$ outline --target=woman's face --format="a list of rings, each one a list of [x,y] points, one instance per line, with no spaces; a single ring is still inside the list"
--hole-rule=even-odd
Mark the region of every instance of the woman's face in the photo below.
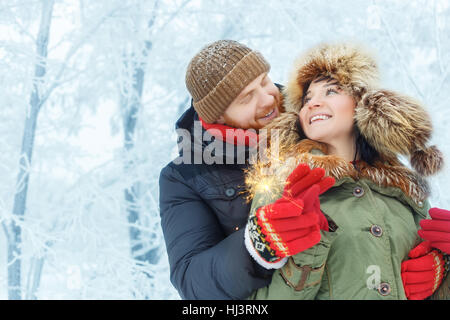
[[[299,114],[300,122],[302,128],[305,134],[309,139],[329,144],[339,143],[352,141],[353,135],[355,101],[352,96],[341,89],[337,81],[333,79],[327,79],[317,82],[312,81],[305,95],[304,104]]]

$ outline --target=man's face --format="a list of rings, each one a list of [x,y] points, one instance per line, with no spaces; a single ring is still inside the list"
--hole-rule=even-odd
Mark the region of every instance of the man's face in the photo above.
[[[268,124],[270,122],[280,114],[280,92],[268,76],[267,73],[263,73],[246,86],[234,100],[219,119],[216,123],[225,124],[237,128],[247,129],[251,128],[257,130]]]

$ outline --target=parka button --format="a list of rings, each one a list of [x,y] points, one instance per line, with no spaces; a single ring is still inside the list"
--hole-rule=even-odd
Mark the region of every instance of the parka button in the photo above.
[[[377,225],[372,225],[370,229],[371,234],[375,236],[376,237],[381,237],[383,233],[383,231],[381,227]]]
[[[353,191],[353,195],[356,197],[362,197],[364,194],[364,189],[362,187],[358,186],[356,187],[355,187]]]
[[[423,206],[423,202],[422,201],[418,201],[417,204],[421,209]]]
[[[236,192],[234,188],[227,188],[225,191],[226,196],[230,197],[234,196]]]
[[[390,294],[391,290],[391,288],[389,284],[387,283],[381,283],[378,288],[378,292],[383,296],[386,296]]]

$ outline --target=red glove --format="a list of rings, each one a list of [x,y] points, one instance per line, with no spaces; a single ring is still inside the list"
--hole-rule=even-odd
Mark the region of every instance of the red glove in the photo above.
[[[424,239],[430,241],[431,247],[436,248],[447,254],[450,254],[450,211],[442,209],[436,208],[432,208],[428,211],[432,219],[424,219],[420,221],[420,225],[422,229],[418,231],[419,236]]]
[[[406,297],[410,300],[422,300],[432,295],[437,290],[443,279],[444,269],[444,262],[442,254],[436,250],[432,250],[431,245],[429,241],[424,241],[410,251],[408,255],[411,259],[401,263],[401,275]]]
[[[318,168],[311,170],[307,164],[300,164],[290,175],[287,179],[282,197],[273,203],[259,208],[254,216],[250,216],[247,226],[248,237],[252,245],[246,240],[247,247],[252,256],[261,264],[268,267],[265,263],[274,263],[280,261],[283,257],[294,255],[315,245],[320,241],[320,227],[328,231],[328,223],[320,209],[319,195],[323,193],[333,186],[335,181],[332,177],[324,177],[325,173],[324,169]]]
[[[293,171],[286,180],[286,184],[283,195],[286,199],[293,198],[298,198],[303,199],[304,204],[306,205],[303,210],[306,213],[312,211],[318,215],[320,230],[329,231],[328,221],[320,209],[320,203],[318,195],[321,195],[334,185],[335,179],[331,177],[327,177],[323,178],[325,174],[325,170],[321,168],[316,168],[311,171],[307,164],[300,163]],[[319,187],[317,196],[309,196],[306,202],[304,198],[305,194],[308,190],[308,186],[316,185]]]

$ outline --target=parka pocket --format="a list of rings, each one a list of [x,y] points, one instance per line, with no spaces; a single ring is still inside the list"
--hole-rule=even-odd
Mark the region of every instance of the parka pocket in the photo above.
[[[295,263],[292,257],[289,257],[288,262],[281,268],[280,273],[286,284],[292,288],[296,291],[301,291],[306,288],[316,286],[320,284],[322,277],[324,271],[325,263],[320,267],[314,268],[309,265],[300,266]]]
[[[321,239],[319,243],[312,247],[289,258],[286,264],[280,270],[280,274],[287,286],[291,287],[295,296],[303,296],[305,295],[314,299],[321,286],[322,280],[329,251],[332,243],[340,233],[340,228],[333,232],[325,232],[321,230]]]

